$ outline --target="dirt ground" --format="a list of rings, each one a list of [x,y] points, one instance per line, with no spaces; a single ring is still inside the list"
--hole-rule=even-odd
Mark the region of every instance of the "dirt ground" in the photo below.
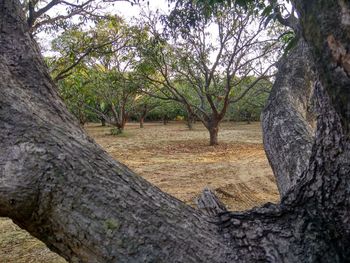
[[[110,135],[110,128],[92,124],[85,126],[88,132],[107,152],[164,191],[191,205],[195,205],[195,200],[206,185],[215,190],[217,194],[230,210],[244,210],[268,202],[278,202],[279,196],[273,175],[263,150],[260,123],[247,124],[243,123],[223,123],[220,128],[219,137],[219,146],[212,147],[208,146],[208,133],[201,124],[196,124],[194,131],[189,131],[184,123],[173,122],[166,125],[159,123],[146,123],[145,128],[140,129],[137,123],[128,124],[124,134],[117,136]],[[20,229],[7,219],[0,219],[0,262],[41,263],[47,262],[60,263],[65,261],[53,253],[49,252],[45,245],[33,238],[28,234]]]

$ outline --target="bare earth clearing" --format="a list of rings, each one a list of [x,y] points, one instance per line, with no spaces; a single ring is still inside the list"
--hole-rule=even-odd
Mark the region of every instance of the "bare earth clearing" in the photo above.
[[[254,123],[249,125],[241,123],[222,123],[219,134],[219,146],[213,147],[208,146],[208,133],[201,124],[195,124],[195,131],[189,131],[184,123],[171,123],[165,126],[159,123],[146,123],[144,129],[140,129],[137,123],[128,124],[124,134],[120,136],[111,136],[109,127],[102,127],[97,124],[91,124],[86,127],[88,132],[107,152],[164,191],[191,205],[195,205],[195,199],[206,185],[214,189],[230,210],[244,210],[268,202],[278,202],[279,196],[272,172],[263,150],[260,123]],[[0,262],[19,262],[23,263],[38,262],[52,262],[56,263],[65,261],[55,254],[50,252],[44,245],[6,219],[0,219]]]

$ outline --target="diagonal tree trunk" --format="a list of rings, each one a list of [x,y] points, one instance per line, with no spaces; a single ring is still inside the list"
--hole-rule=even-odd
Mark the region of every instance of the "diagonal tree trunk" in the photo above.
[[[0,106],[0,142],[1,146],[0,165],[0,216],[9,216],[19,225],[44,242],[53,250],[72,262],[157,262],[162,261],[197,262],[205,260],[218,263],[226,250],[214,224],[209,224],[209,220],[190,207],[160,191],[124,166],[114,160],[87,136],[75,120],[68,112],[58,96],[35,44],[29,34],[25,32],[26,27],[17,1],[7,0],[0,0],[0,87],[1,93]]]
[[[283,197],[291,187],[295,185],[302,175],[308,166],[315,134],[316,116],[315,100],[313,95],[315,79],[315,74],[313,71],[312,58],[308,47],[304,40],[300,39],[296,47],[285,57],[283,57],[279,63],[279,71],[271,92],[266,106],[262,114],[262,120],[264,147],[275,176],[280,194]]]
[[[224,210],[215,216],[205,215],[162,192],[113,159],[89,138],[79,126],[75,119],[69,114],[61,101],[33,40],[28,33],[18,2],[11,0],[0,0],[0,179],[0,216],[9,216],[16,223],[43,241],[52,249],[71,262],[298,262],[349,262],[350,228],[348,221],[350,217],[350,144],[347,136],[343,136],[344,116],[339,108],[333,109],[334,97],[329,98],[318,81],[315,90],[320,110],[314,143],[308,167],[301,180],[287,192],[279,205],[270,204],[241,213],[232,213]],[[326,91],[332,90],[326,84]]]

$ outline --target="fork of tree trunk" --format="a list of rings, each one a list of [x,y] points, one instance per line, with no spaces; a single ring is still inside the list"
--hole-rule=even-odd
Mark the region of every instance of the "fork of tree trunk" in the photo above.
[[[306,150],[309,160],[299,159],[308,163],[294,171],[293,178],[284,181],[279,179],[279,171],[292,171],[285,161],[269,157],[272,167],[286,166],[282,169],[274,169],[278,184],[287,184],[287,188],[279,186],[283,197],[279,204],[268,204],[243,212],[230,212],[223,209],[211,209],[209,214],[193,208],[159,190],[110,156],[87,135],[63,104],[49,75],[38,48],[29,32],[19,1],[9,0],[0,0],[0,205],[0,216],[10,217],[14,222],[45,243],[51,249],[71,262],[286,262],[346,262],[350,260],[350,197],[349,193],[350,185],[349,101],[350,74],[348,65],[350,36],[349,21],[349,3],[342,0],[303,1],[297,0],[292,1],[300,14],[301,28],[315,63],[315,78],[312,86],[316,103],[317,123],[311,142],[311,150]],[[287,58],[285,62],[293,64],[287,78],[293,80],[293,75],[305,70]],[[286,154],[288,147],[292,154],[297,150],[286,139],[281,155]],[[279,114],[276,123],[285,121],[284,114]],[[303,115],[304,107],[292,114]],[[208,196],[211,205],[215,199]],[[270,155],[275,151],[271,145]],[[215,129],[212,137],[215,144]]]

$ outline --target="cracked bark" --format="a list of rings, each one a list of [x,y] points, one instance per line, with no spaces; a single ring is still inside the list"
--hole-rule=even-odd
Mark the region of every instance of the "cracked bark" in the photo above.
[[[302,38],[297,45],[287,56],[282,58],[279,63],[279,71],[270,94],[267,104],[262,114],[262,122],[264,146],[267,156],[274,173],[279,191],[282,197],[287,193],[289,189],[297,183],[308,166],[315,134],[316,116],[317,116],[314,97],[313,95],[315,79],[314,67],[312,61],[312,57],[309,48]]]
[[[349,90],[350,62],[350,56],[349,52],[350,48],[350,5],[349,1],[341,0],[311,0],[309,1],[297,0],[292,1],[299,13],[304,37],[310,46],[320,79],[325,87],[331,99],[332,103],[340,117],[345,134],[350,132],[350,94]]]
[[[162,192],[113,159],[86,135],[77,122],[67,111],[60,99],[43,63],[35,43],[27,32],[26,23],[20,13],[19,1],[0,0],[0,130],[0,216],[8,216],[17,224],[44,242],[52,249],[71,262],[267,262],[340,262],[349,261],[350,229],[349,219],[350,207],[350,145],[348,137],[343,135],[344,125],[344,115],[339,107],[334,107],[334,96],[329,100],[326,91],[332,90],[328,83],[317,84],[315,91],[320,110],[314,143],[308,167],[298,183],[291,187],[278,205],[270,204],[241,213],[222,211],[217,215],[205,215]]]

